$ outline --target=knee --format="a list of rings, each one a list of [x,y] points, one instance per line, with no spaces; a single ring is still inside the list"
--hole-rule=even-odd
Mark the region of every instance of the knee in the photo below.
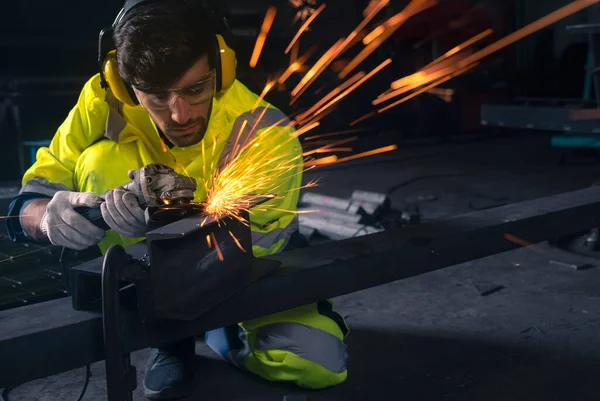
[[[316,365],[305,366],[302,372],[294,383],[300,387],[301,387],[313,390],[320,390],[338,385],[346,381],[347,377],[347,368],[340,372],[336,372],[325,369],[322,366]]]
[[[263,327],[258,331],[251,363],[246,364],[247,368],[272,381],[290,381],[301,387],[312,389],[321,389],[337,385],[344,382],[347,377],[347,351],[346,344],[335,336],[322,330],[296,323],[280,323]]]
[[[117,187],[128,181],[127,173],[128,169],[134,169],[139,168],[138,156],[134,153],[132,154],[129,144],[120,145],[108,140],[102,140],[95,143],[83,151],[78,160],[75,166],[74,177],[76,188],[80,191],[85,192],[89,191],[99,193],[111,188]]]

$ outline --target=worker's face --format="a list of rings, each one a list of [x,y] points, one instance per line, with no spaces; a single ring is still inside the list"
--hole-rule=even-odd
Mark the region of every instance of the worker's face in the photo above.
[[[171,143],[176,146],[183,147],[190,146],[198,143],[204,138],[210,116],[216,81],[215,71],[210,68],[207,57],[203,57],[196,62],[172,88],[165,90],[142,91],[138,89],[134,89],[139,101],[146,109],[157,126]]]

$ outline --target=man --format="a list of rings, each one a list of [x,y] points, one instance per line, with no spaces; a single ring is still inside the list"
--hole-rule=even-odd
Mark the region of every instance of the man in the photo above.
[[[128,0],[113,28],[119,78],[130,88],[134,104],[121,100],[125,97],[111,81],[105,90],[98,74],[85,84],[78,101],[56,133],[49,147],[40,149],[35,164],[24,174],[21,194],[12,202],[11,213],[20,213],[20,218],[10,223],[9,232],[15,241],[32,240],[75,249],[97,246],[104,252],[113,244],[128,245],[143,238],[146,228],[143,212],[132,193],[116,188],[129,181],[128,172],[152,163],[166,164],[181,174],[189,174],[200,182],[218,168],[233,150],[234,136],[244,143],[259,137],[259,144],[277,149],[278,154],[296,162],[296,167],[275,184],[278,199],[271,201],[276,207],[267,212],[257,210],[251,214],[253,254],[262,256],[282,251],[296,226],[296,218],[292,212],[296,208],[302,168],[301,148],[282,112],[262,100],[257,106],[258,97],[233,77],[228,85],[218,45],[212,26],[214,21],[206,16],[206,10],[194,1],[176,0],[145,1]],[[205,337],[210,347],[235,365],[268,380],[293,382],[302,387],[317,389],[339,384],[346,379],[346,355],[344,341],[348,329],[328,300],[207,333]],[[194,388],[191,365],[194,354],[194,338],[171,344],[163,344],[152,349],[144,379],[145,396],[156,399],[170,399],[188,395]],[[104,220],[112,229],[105,233],[73,210],[77,206],[96,207],[100,204]],[[195,201],[205,200],[207,190],[200,184],[195,194]],[[106,192],[104,200],[97,196]]]

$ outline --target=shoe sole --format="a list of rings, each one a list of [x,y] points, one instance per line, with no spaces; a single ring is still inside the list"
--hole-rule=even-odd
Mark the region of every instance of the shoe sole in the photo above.
[[[183,398],[190,396],[193,392],[196,387],[194,383],[193,383],[184,387],[167,387],[158,391],[153,390],[149,389],[144,385],[143,392],[145,397],[150,399],[163,400],[169,400]]]

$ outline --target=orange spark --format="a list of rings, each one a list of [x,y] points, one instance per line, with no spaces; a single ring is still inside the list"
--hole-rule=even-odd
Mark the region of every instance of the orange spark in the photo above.
[[[526,241],[515,236],[511,234],[505,233],[504,236],[504,238],[516,244],[520,245],[524,247],[528,247],[533,245],[533,244]]]
[[[285,192],[290,192],[297,191],[308,188],[312,188],[318,186],[318,179],[316,179],[311,181],[305,185],[301,186],[302,187],[293,188]]]
[[[323,153],[342,152],[350,152],[354,149],[350,147],[343,147],[341,148],[320,148],[316,150],[316,153]]]
[[[320,114],[316,115],[311,119],[304,123],[308,125],[321,120],[325,117],[331,113],[336,110],[337,107],[335,106],[328,109],[328,110]]]
[[[265,107],[259,116],[251,130],[249,136],[251,137],[252,135],[255,131],[260,121],[261,121],[265,114],[268,109],[269,108]],[[285,120],[285,117],[275,123],[274,126],[278,126],[279,124]]]
[[[484,31],[453,48],[441,56],[424,67],[422,69],[427,69],[427,68],[456,54],[462,50],[481,40],[490,35],[494,32],[493,29],[488,29]]]
[[[355,43],[354,39],[366,26],[387,4],[385,1],[377,3],[372,12],[364,18],[362,22],[349,34],[347,38],[338,40],[321,58],[305,76],[298,85],[292,92],[293,99],[290,104],[293,104],[303,92],[339,55],[347,50],[351,44]]]
[[[458,54],[451,56],[444,60],[442,60],[439,58],[435,60],[431,63],[425,67],[423,67],[420,71],[424,72],[427,75],[429,75],[440,72],[442,70],[446,70],[456,67],[457,63],[473,53],[471,50],[466,50]]]
[[[257,64],[259,58],[266,40],[266,38],[272,26],[272,24],[276,14],[276,7],[270,6],[267,11],[259,34],[257,38],[255,46],[249,64],[251,68],[254,68]]]
[[[340,135],[351,133],[362,132],[367,131],[367,129],[365,128],[362,128],[358,129],[352,129],[340,131],[324,134],[316,135],[303,138],[306,140],[312,140],[316,139],[323,138]]]
[[[286,53],[287,55],[294,45],[298,40],[303,32],[307,30],[309,26],[319,13],[322,12],[326,5],[327,4],[323,3],[301,26],[296,34],[293,38],[288,46],[285,51],[285,55]]]
[[[536,246],[536,245],[525,240],[508,233],[505,233],[504,236],[505,239],[528,249],[539,253],[543,253],[547,254],[548,252]]]
[[[269,83],[268,81],[261,93],[261,94],[256,101],[252,111],[254,111],[259,105],[266,95],[274,86],[276,82],[277,81],[270,81]]]
[[[307,50],[305,54],[299,58],[294,57],[290,65],[281,75],[277,81],[279,84],[283,84],[293,73],[298,72],[302,72],[304,69],[303,63],[316,51],[317,46],[313,45]]]
[[[419,71],[415,73],[403,78],[393,82],[390,89],[397,89],[402,87],[411,85],[422,82],[426,79],[428,74],[423,71]],[[386,97],[383,94],[378,97]]]
[[[385,28],[383,32],[376,36],[372,36],[375,38],[354,58],[348,64],[338,75],[340,79],[344,78],[351,72],[363,61],[370,55],[386,40],[408,19],[418,13],[438,3],[438,0],[430,0],[422,6],[410,11],[406,11],[406,9],[392,18],[398,17],[394,20],[395,24],[387,28]]]
[[[427,92],[437,96],[448,103],[452,101],[452,98],[454,94],[454,90],[450,89],[432,88],[428,90],[427,91]]]
[[[382,108],[377,111],[380,114],[388,110],[417,96],[422,93],[439,85],[449,80],[470,70],[480,64],[478,61],[453,73],[429,85],[424,87],[401,99],[393,103]]]
[[[339,52],[336,54],[336,58],[347,50],[352,46],[360,41],[360,39],[356,40],[359,34],[378,13],[389,4],[389,1],[379,1],[372,7],[361,22],[350,34],[346,39],[342,45]]]
[[[355,136],[350,138],[337,141],[334,142],[314,150],[308,151],[304,153],[303,152],[303,156],[307,156],[311,155],[315,153],[320,153],[317,151],[322,150],[332,148],[332,147],[355,141],[359,138]]]
[[[301,42],[296,42],[294,46],[292,47],[292,51],[290,55],[290,63],[291,63],[295,62],[298,58],[299,48],[299,43]]]
[[[391,93],[392,89],[390,88],[388,88],[388,89],[376,97],[378,97],[378,98],[386,95],[390,93]]]
[[[226,157],[226,162],[228,162],[234,159],[239,152],[239,145],[238,145],[240,137],[246,126],[248,121],[247,119],[244,119],[239,130],[235,141],[231,151]],[[203,181],[205,184],[205,189],[207,189],[207,183]],[[206,173],[204,173],[204,176],[206,176]]]
[[[383,147],[364,152],[343,158],[336,160],[336,164],[357,159],[365,157],[383,153],[392,151],[397,149],[397,145],[391,145]]]
[[[305,167],[310,167],[329,164],[335,163],[338,159],[338,157],[334,155],[330,156],[329,156],[318,159],[312,160],[305,162]]]
[[[364,10],[363,13],[363,17],[365,17],[371,13],[374,12],[372,11],[378,7],[379,7],[383,8],[389,4],[389,0],[371,0],[370,2]]]
[[[161,147],[164,153],[165,151],[165,154],[168,150],[166,145],[163,139],[161,137],[160,139]]]
[[[223,255],[221,251],[216,238],[214,232],[211,232],[210,234],[214,243],[215,249],[217,253],[219,260],[222,261],[224,260]]]
[[[293,62],[279,78],[278,81],[279,84],[283,84],[292,74],[300,69],[301,65],[297,62]]]
[[[0,263],[2,263],[22,257],[27,255],[45,250],[51,247],[52,246],[49,246],[41,248],[31,251],[21,254],[15,256],[11,256],[7,258],[0,260]]]
[[[293,133],[291,135],[293,138],[298,137],[311,130],[319,126],[321,124],[318,122],[314,122],[314,123],[304,126]]]
[[[232,217],[244,224],[250,224],[240,213],[245,210],[249,210],[252,206],[252,199],[263,198],[263,194],[276,194],[285,188],[280,188],[286,179],[302,173],[302,154],[290,155],[290,146],[296,146],[290,143],[303,133],[319,125],[318,122],[292,133],[288,129],[276,130],[269,134],[273,142],[264,142],[268,129],[253,139],[244,148],[244,153],[213,173],[212,184],[207,193],[204,210],[206,214],[218,219],[224,216]]]
[[[331,48],[327,50],[309,71],[305,75],[300,81],[296,87],[290,92],[292,96],[297,99],[306,89],[318,76],[326,67],[326,64],[330,59],[343,42],[340,38]],[[292,103],[296,101],[293,99]]]
[[[231,231],[228,231],[230,235],[239,249],[245,253],[247,252],[242,246],[240,242]]]
[[[212,247],[212,244],[210,235],[206,235],[206,241],[209,249],[213,248]]]
[[[394,82],[391,85],[394,90],[384,95],[384,94],[379,95],[372,103],[374,106],[381,103],[417,88],[454,73],[460,69],[453,65],[428,74],[424,72],[421,76],[417,73]],[[445,63],[443,62],[439,64]]]
[[[204,226],[206,223],[209,217],[208,215],[206,216],[205,217],[200,225],[200,227],[204,227]]]
[[[365,73],[363,72],[359,72],[351,78],[346,81],[334,89],[305,112],[298,115],[296,119],[300,122],[307,119],[310,116],[314,116],[314,112],[324,105],[324,104],[344,90],[355,83],[359,80],[364,77]]]
[[[360,122],[377,115],[377,111],[373,111],[353,121],[348,125],[353,126],[359,123]]]
[[[411,17],[412,15],[416,14],[415,10],[423,11],[420,9],[427,5],[427,0],[412,0],[404,9],[404,10],[390,18],[386,21],[378,26],[366,36],[363,40],[363,44],[367,45],[374,41],[378,37],[388,30],[398,24],[398,27]]]
[[[380,71],[393,61],[389,58],[388,58],[378,66],[370,72],[349,88],[344,91],[339,95],[324,106],[320,109],[314,114],[318,115],[331,106],[338,102],[356,89],[369,79]]]
[[[478,61],[487,56],[510,45],[519,40],[523,39],[531,34],[573,14],[592,5],[600,2],[600,0],[576,0],[563,7],[523,27],[501,39],[467,57],[458,63],[457,67],[461,68],[474,62]]]

